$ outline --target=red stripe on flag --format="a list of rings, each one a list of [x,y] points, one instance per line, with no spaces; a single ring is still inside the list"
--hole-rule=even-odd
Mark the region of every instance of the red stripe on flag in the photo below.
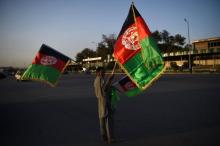
[[[131,80],[127,82],[123,85],[122,86],[122,87],[125,92],[133,89],[137,87]]]
[[[61,72],[62,72],[64,67],[65,67],[66,63],[58,58],[56,58],[52,56],[45,55],[38,52],[36,56],[32,62],[32,64],[39,64],[45,66],[50,66],[54,68],[55,68]],[[48,62],[44,63],[44,61],[42,59],[46,60],[44,59],[46,58],[50,58],[51,60],[51,62]]]
[[[116,45],[117,46],[114,50],[114,57],[122,64],[126,63],[127,59],[128,60],[138,52],[140,51],[140,49],[133,51],[135,50],[129,50],[124,47],[121,43],[122,39],[122,37],[120,37],[117,42]]]
[[[136,20],[137,29],[138,29],[139,40],[142,40],[151,35],[151,33],[148,27],[142,17],[137,17]]]
[[[114,57],[122,64],[123,64],[138,52],[140,51],[140,48],[136,49],[133,49],[133,46],[138,44],[138,40],[137,38],[134,42],[134,38],[133,40],[132,35],[134,36],[134,33],[137,32],[136,25],[134,24],[130,26],[129,26],[122,35],[121,34],[116,42],[114,50]],[[126,46],[127,45],[129,46]]]
[[[128,60],[136,54],[141,50],[140,47],[141,49],[140,41],[151,35],[151,33],[148,27],[141,16],[140,16],[136,18],[136,23],[134,23],[126,29],[124,33],[120,36],[116,42],[114,51],[114,55],[117,60],[123,65]],[[130,49],[126,48],[126,42],[128,46],[129,45],[133,46],[132,45],[136,46],[134,48],[139,47],[139,49]],[[134,39],[135,33],[138,35],[136,39]],[[130,36],[133,35],[133,38]],[[127,39],[127,40],[125,39],[126,37]],[[136,29],[133,28],[135,27]]]

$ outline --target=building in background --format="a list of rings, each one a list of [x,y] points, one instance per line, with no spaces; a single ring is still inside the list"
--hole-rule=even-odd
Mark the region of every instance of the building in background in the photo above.
[[[220,52],[220,37],[215,37],[217,38],[211,38],[196,40],[192,42],[193,48],[195,51],[195,53],[207,53]]]
[[[194,59],[194,61],[193,63],[197,65],[204,65],[219,66],[220,64],[220,37],[216,37],[214,38],[209,38],[196,40],[192,42],[193,50],[194,54],[197,54]]]

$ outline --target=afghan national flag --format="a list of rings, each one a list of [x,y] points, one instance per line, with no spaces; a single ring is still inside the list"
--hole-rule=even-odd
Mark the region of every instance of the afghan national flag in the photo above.
[[[22,76],[22,80],[38,80],[45,81],[51,85],[54,86],[56,83],[58,79],[61,74],[65,69],[70,59],[70,58],[64,55],[59,52],[48,46],[43,44],[40,49],[36,56],[32,62],[32,63],[27,69]]]
[[[130,97],[133,96],[134,96],[140,93],[141,92],[141,88],[140,90],[136,85],[128,76],[125,76],[117,82],[113,84],[113,87],[118,91],[125,94]]]
[[[149,29],[145,22],[135,7],[132,3],[127,17],[118,36],[115,46],[114,51],[114,56],[118,63],[125,72],[130,78],[137,86],[139,88],[143,90],[149,86],[155,79],[157,79],[164,69],[164,63],[159,51],[156,43],[152,37]]]
[[[138,88],[134,82],[127,76],[124,76],[124,77],[115,83],[113,84],[111,94],[112,94],[111,103],[113,109],[116,109],[116,107],[120,99],[117,92],[123,93],[130,97],[133,96],[134,96],[142,92],[142,90]]]

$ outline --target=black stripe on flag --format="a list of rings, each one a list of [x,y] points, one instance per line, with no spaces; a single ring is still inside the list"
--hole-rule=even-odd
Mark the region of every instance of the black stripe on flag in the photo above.
[[[132,6],[131,4],[128,15],[125,21],[119,34],[118,37],[120,37],[129,26],[135,23],[134,18],[133,9],[132,11]],[[136,9],[134,5],[133,6],[133,7],[136,18],[140,16],[141,16],[137,9]]]
[[[65,62],[68,62],[66,61],[70,60],[70,58],[66,56],[52,48],[44,44],[42,44],[41,49],[40,47],[39,53],[50,56],[52,56],[56,58]]]

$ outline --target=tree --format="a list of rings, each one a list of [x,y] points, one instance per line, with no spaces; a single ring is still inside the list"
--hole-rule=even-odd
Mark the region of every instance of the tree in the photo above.
[[[102,40],[99,44],[98,42],[98,46],[96,50],[98,56],[102,57],[102,60],[108,59],[107,58],[108,53],[110,55],[112,55],[114,50],[114,46],[116,41],[115,34],[110,34],[109,36],[105,35],[102,35]]]
[[[179,34],[177,34],[175,36],[174,35],[175,45],[180,46],[182,47],[185,43],[185,39],[187,39]]]
[[[153,36],[156,40],[160,49],[161,49],[161,51],[165,53],[166,52],[172,52],[181,51],[183,48],[184,43],[185,45],[185,37],[184,37],[179,34],[174,35],[176,36],[170,35],[170,33],[166,30],[164,30],[161,32],[156,31],[152,33]],[[160,42],[162,43],[159,43]]]
[[[161,33],[157,30],[155,31],[151,34],[153,38],[154,38],[157,43],[157,44],[162,41]]]
[[[169,44],[169,38],[170,34],[167,30],[163,30],[161,33],[162,42],[165,44]]]
[[[96,52],[88,48],[85,48],[84,50],[78,53],[77,52],[76,58],[76,62],[80,62],[84,59],[90,57],[96,57],[97,56]]]
[[[191,50],[192,46],[191,44],[186,44],[184,48],[184,49],[188,51]]]
[[[170,35],[168,38],[168,42],[166,43],[171,47],[169,48],[173,48],[173,47],[175,44],[175,40],[174,36]]]

